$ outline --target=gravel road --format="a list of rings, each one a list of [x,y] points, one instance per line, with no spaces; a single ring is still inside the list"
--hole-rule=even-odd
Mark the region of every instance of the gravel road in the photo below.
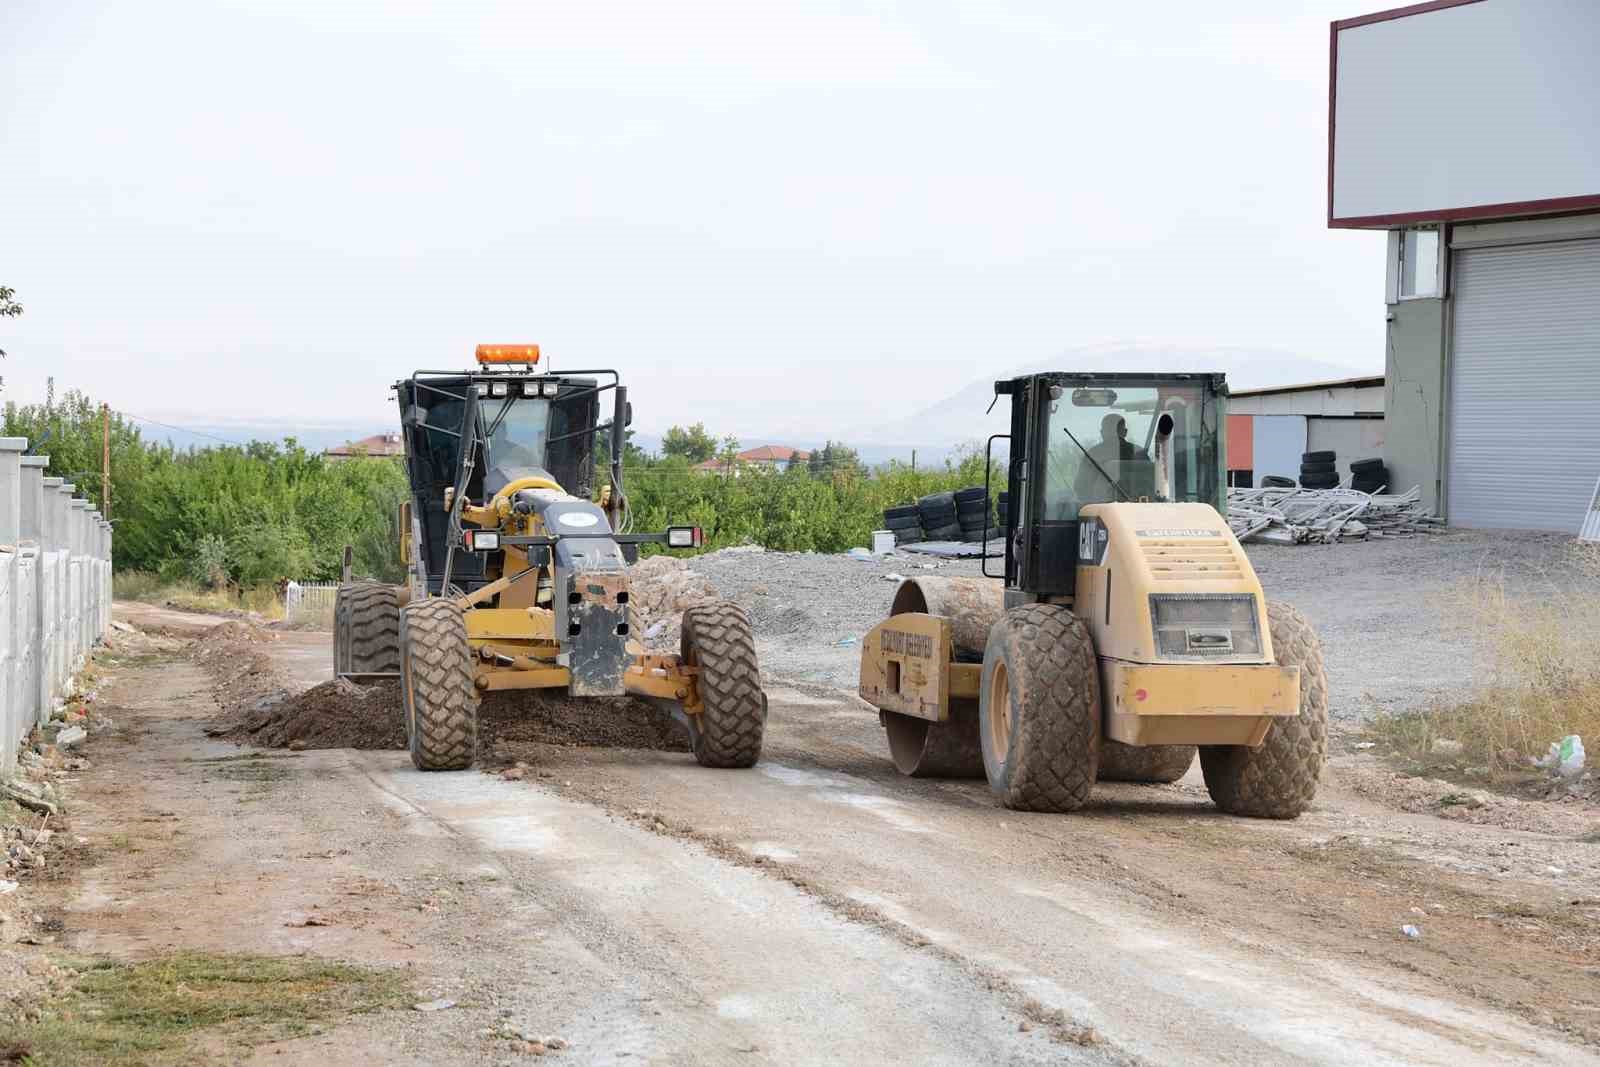
[[[1269,598],[1289,601],[1313,619],[1323,640],[1335,719],[1353,723],[1377,708],[1397,711],[1464,688],[1470,681],[1460,633],[1452,624],[1451,599],[1464,581],[1481,576],[1503,576],[1509,589],[1534,594],[1588,580],[1600,596],[1600,584],[1576,571],[1567,548],[1571,539],[1552,534],[1505,532],[1452,532],[1447,534],[1334,545],[1248,546],[1248,553]],[[707,554],[690,561],[691,568],[706,575],[723,595],[751,608],[764,674],[849,689],[856,685],[860,637],[885,616],[897,584],[890,576],[980,574],[978,561],[938,561],[908,553],[865,562],[841,555],[762,552],[742,549]]]

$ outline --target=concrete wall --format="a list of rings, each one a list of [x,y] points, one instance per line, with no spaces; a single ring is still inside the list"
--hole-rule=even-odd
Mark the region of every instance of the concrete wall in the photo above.
[[[13,774],[20,745],[34,727],[47,721],[57,703],[71,693],[72,680],[110,626],[111,582],[111,528],[87,501],[75,498],[72,485],[44,476],[49,457],[24,457],[27,441],[21,438],[0,438],[0,779]]]
[[[1248,392],[1242,395],[1236,394],[1228,398],[1228,414],[1330,416],[1383,415],[1385,408],[1385,386],[1380,384],[1362,386],[1344,385],[1266,392]]]
[[[1442,460],[1446,373],[1445,352],[1447,299],[1417,299],[1388,304],[1384,445],[1383,454],[1393,488],[1404,491],[1415,485],[1420,486],[1424,506],[1437,512],[1443,508],[1442,491],[1443,477]]]

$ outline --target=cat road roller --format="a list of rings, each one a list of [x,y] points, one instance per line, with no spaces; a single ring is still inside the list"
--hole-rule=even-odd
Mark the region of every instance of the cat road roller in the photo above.
[[[420,770],[463,770],[476,759],[479,695],[504,690],[556,690],[573,697],[636,696],[662,704],[686,727],[697,762],[710,767],[749,767],[759,759],[767,713],[748,614],[736,604],[710,601],[692,606],[683,615],[681,654],[646,653],[630,601],[628,565],[644,542],[688,549],[700,545],[701,530],[683,525],[658,533],[631,533],[621,462],[631,407],[615,370],[539,373],[537,345],[480,345],[475,372],[420,371],[396,384],[410,493],[398,510],[399,553],[410,574],[406,586],[345,580],[335,601],[335,674],[359,682],[399,679],[410,757]],[[595,494],[595,435],[610,431],[610,484]],[[610,424],[600,422],[600,399],[611,392]],[[594,714],[610,714],[609,705],[597,701]]]
[[[1221,811],[1254,817],[1294,818],[1311,805],[1326,758],[1327,690],[1319,641],[1308,621],[1291,606],[1267,601],[1251,564],[1223,517],[1226,384],[1222,375],[1044,373],[995,382],[996,398],[1009,397],[1011,409],[1009,440],[1009,494],[1002,554],[991,541],[981,578],[914,578],[897,588],[889,616],[863,641],[859,693],[880,711],[893,763],[905,775],[986,778],[1003,806],[1063,813],[1084,806],[1097,779],[1171,783],[1185,774],[1198,752],[1207,789]]]

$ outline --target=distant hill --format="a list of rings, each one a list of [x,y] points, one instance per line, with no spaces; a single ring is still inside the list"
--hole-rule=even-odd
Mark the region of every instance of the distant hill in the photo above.
[[[930,407],[876,425],[859,427],[843,439],[858,447],[895,444],[917,440],[930,450],[986,439],[989,434],[1006,432],[1008,404],[1001,402],[986,417],[985,412],[994,398],[992,382],[1001,378],[1053,370],[1092,371],[1146,371],[1172,373],[1223,372],[1232,390],[1264,388],[1381,372],[1381,367],[1355,367],[1269,350],[1224,347],[1216,348],[1131,344],[1106,344],[1071,349],[1048,361],[1020,367],[1001,367]]]

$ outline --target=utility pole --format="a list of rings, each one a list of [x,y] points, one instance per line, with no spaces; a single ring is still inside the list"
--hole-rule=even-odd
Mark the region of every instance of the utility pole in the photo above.
[[[916,469],[916,451],[914,448],[911,452],[911,471],[914,473]]]
[[[109,403],[102,403],[102,410],[103,450],[102,489],[102,517],[109,521],[110,517],[110,436]]]

